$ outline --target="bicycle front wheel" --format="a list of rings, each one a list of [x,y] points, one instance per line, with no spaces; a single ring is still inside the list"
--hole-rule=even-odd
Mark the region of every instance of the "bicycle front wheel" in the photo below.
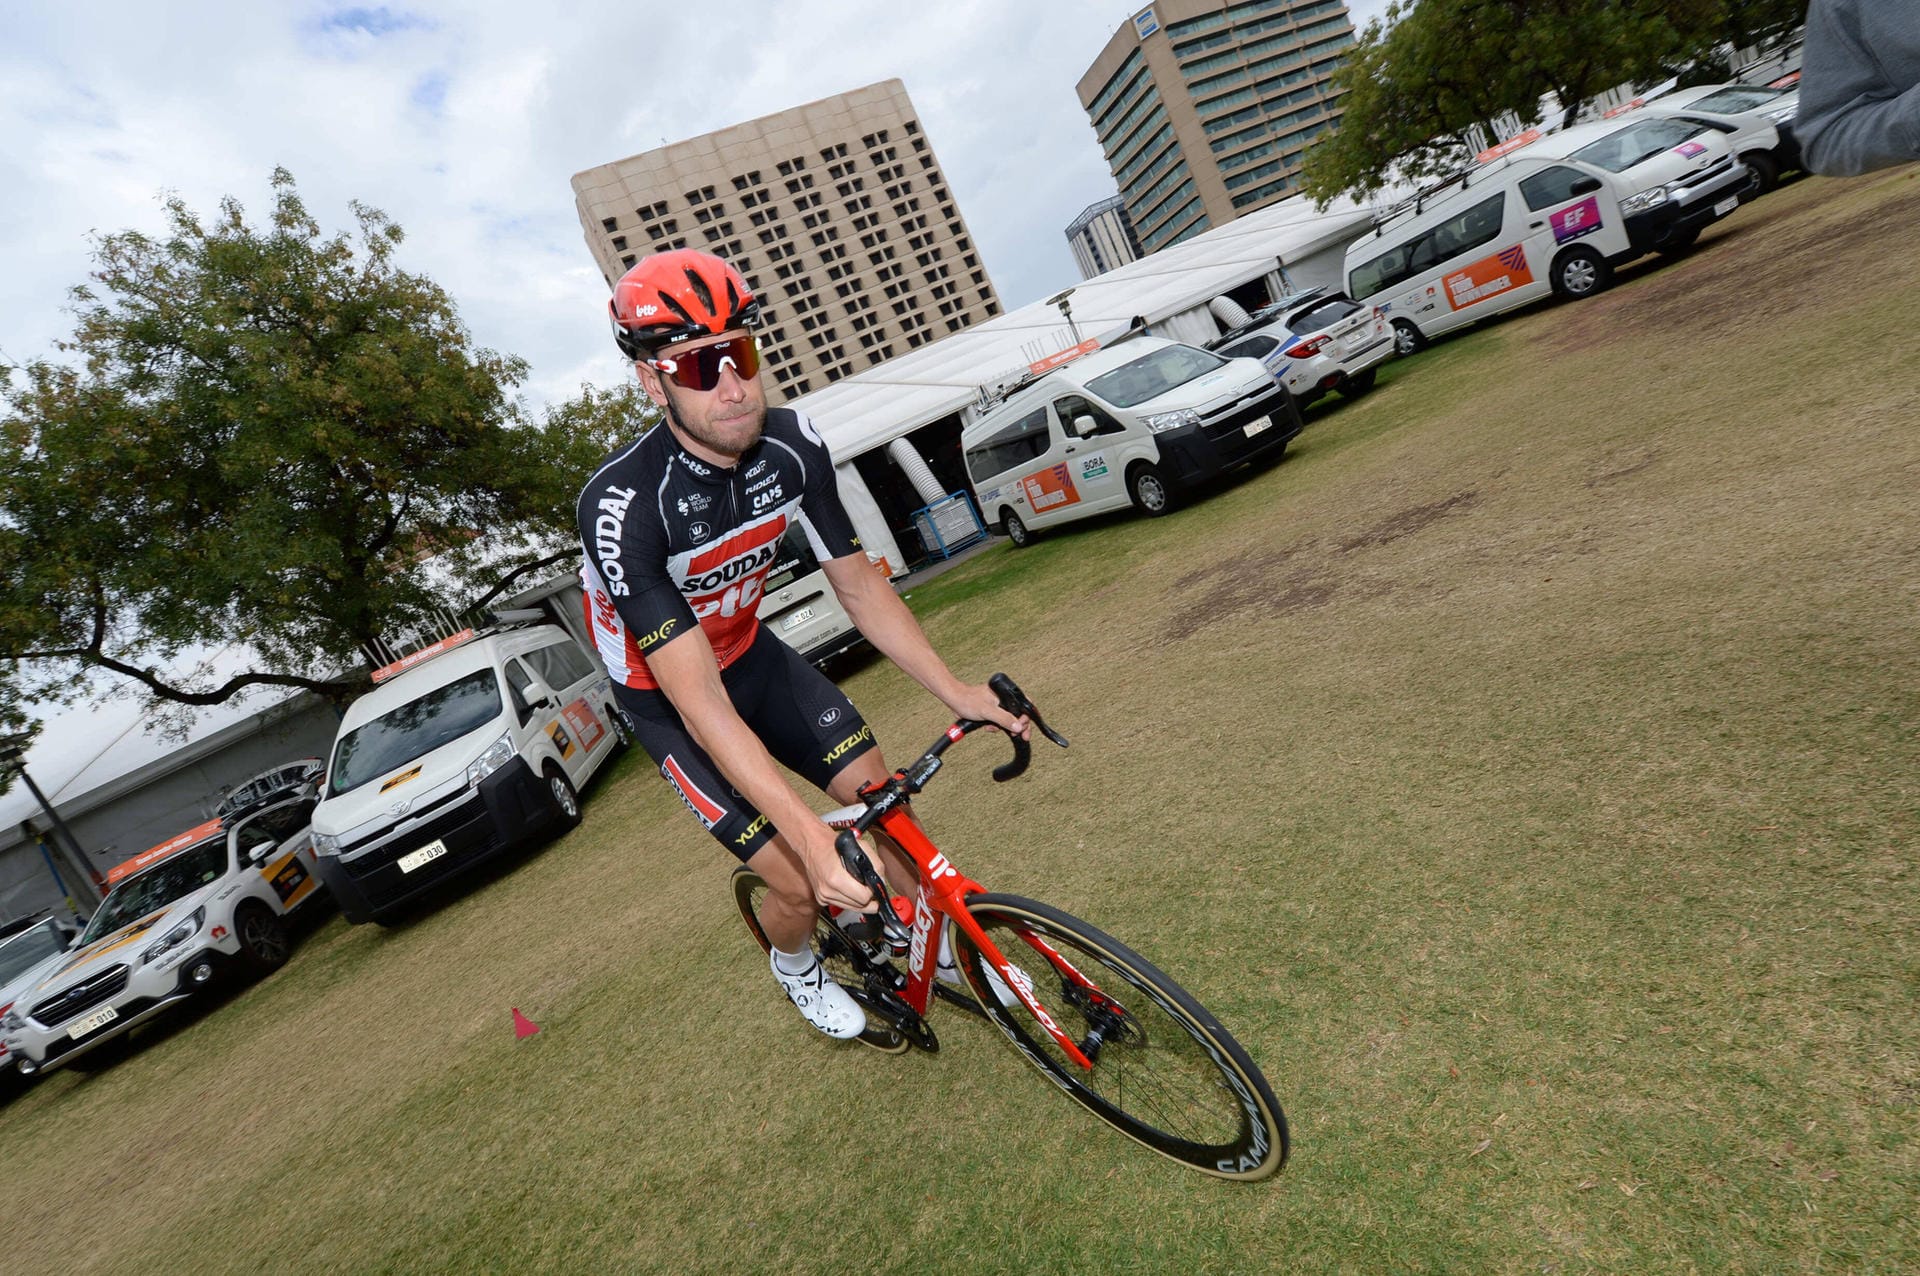
[[[1029,981],[1035,1000],[1094,1063],[1090,1071],[1072,1060],[1011,990],[995,987],[989,963],[957,925],[952,932],[960,967],[982,1006],[1025,1058],[1095,1115],[1147,1147],[1192,1168],[1217,1177],[1250,1181],[1267,1177],[1283,1167],[1290,1148],[1285,1116],[1265,1078],[1244,1050],[1199,1002],[1145,959],[1093,926],[1044,904],[1009,895],[985,894],[970,897],[967,909],[995,947]]]

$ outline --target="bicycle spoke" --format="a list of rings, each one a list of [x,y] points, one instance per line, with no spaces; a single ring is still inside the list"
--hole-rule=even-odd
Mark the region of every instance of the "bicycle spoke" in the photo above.
[[[980,896],[968,908],[994,946],[1031,981],[1035,998],[1055,1023],[1093,1062],[1091,1070],[1078,1066],[1023,1004],[1006,1005],[992,994],[985,961],[971,943],[962,943],[963,964],[990,1016],[1029,1060],[1092,1112],[1140,1142],[1186,1165],[1226,1177],[1257,1179],[1278,1170],[1286,1156],[1285,1120],[1263,1077],[1241,1049],[1192,998],[1144,960],[1090,926],[1046,906],[1002,896]]]

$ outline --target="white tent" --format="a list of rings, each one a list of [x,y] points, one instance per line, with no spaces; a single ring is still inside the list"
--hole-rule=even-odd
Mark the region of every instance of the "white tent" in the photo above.
[[[1321,210],[1304,197],[1294,197],[1245,215],[1230,223],[1073,286],[1066,301],[1071,317],[1050,301],[1039,301],[985,321],[791,401],[817,424],[837,461],[842,495],[868,548],[900,566],[903,556],[852,458],[899,439],[923,426],[957,414],[968,421],[982,387],[1011,379],[1042,359],[1089,339],[1105,344],[1143,320],[1156,333],[1200,344],[1221,331],[1207,310],[1209,301],[1253,280],[1269,278],[1272,292],[1285,285],[1339,284],[1344,247],[1366,233],[1377,206],[1338,201]],[[902,466],[912,475],[912,458]]]

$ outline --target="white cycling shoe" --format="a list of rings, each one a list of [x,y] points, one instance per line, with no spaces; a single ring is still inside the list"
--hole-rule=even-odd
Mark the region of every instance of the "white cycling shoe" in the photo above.
[[[866,1016],[860,1007],[826,970],[815,955],[807,971],[796,975],[782,970],[775,955],[770,952],[770,966],[777,981],[806,1020],[822,1033],[837,1039],[851,1039],[860,1035],[866,1028]]]

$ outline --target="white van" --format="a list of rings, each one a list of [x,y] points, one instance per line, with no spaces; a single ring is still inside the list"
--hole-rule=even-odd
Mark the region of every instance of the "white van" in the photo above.
[[[962,431],[962,451],[981,515],[1019,546],[1030,544],[1034,530],[1132,505],[1156,517],[1172,509],[1177,493],[1240,463],[1278,460],[1304,424],[1288,389],[1255,358],[1225,358],[1194,347],[1151,336],[1137,336],[1086,355],[1021,386]]]
[[[1377,220],[1374,233],[1350,246],[1346,255],[1347,292],[1358,302],[1379,307],[1394,326],[1397,350],[1408,355],[1439,334],[1556,293],[1573,300],[1589,296],[1606,286],[1614,267],[1650,251],[1676,251],[1690,244],[1704,226],[1732,212],[1755,179],[1716,130],[1701,122],[1640,116],[1587,124],[1529,140],[1522,148],[1430,188]]]
[[[461,632],[375,672],[376,688],[351,704],[340,723],[312,819],[317,872],[351,923],[386,920],[404,903],[440,882],[546,829],[568,829],[580,820],[579,790],[627,737],[603,667],[563,630],[545,624]]]

